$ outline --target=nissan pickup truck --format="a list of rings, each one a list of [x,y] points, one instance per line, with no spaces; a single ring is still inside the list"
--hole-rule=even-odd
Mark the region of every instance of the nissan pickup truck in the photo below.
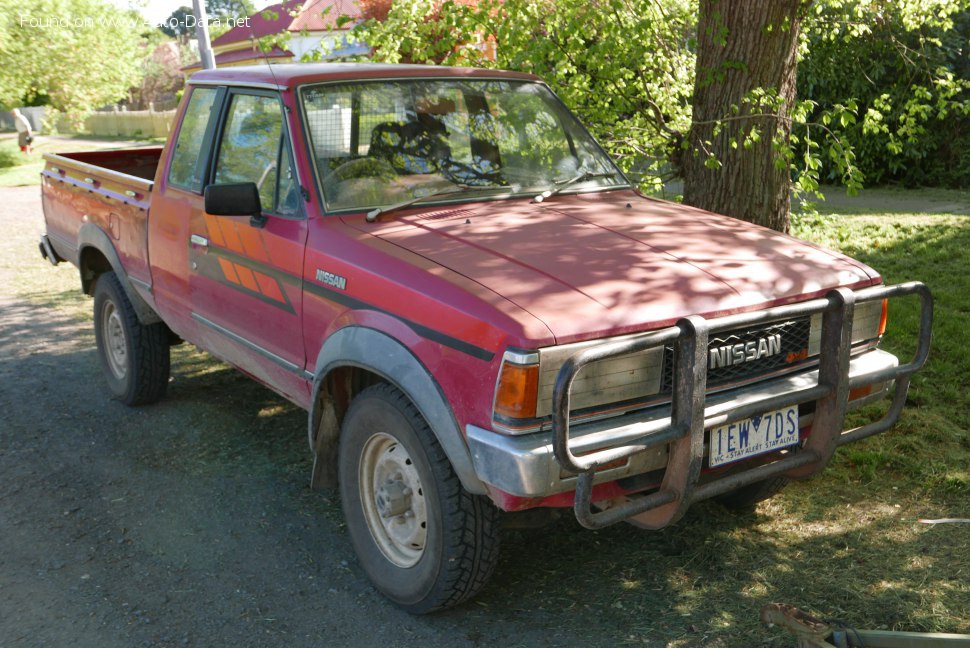
[[[350,538],[363,570],[381,592],[409,612],[423,613],[464,602],[483,587],[496,564],[502,520],[571,507],[580,524],[593,529],[623,520],[653,530],[677,522],[696,501],[716,497],[729,506],[748,506],[822,470],[838,447],[889,429],[901,413],[911,376],[928,358],[932,297],[921,282],[885,286],[876,271],[850,258],[748,223],[642,195],[547,86],[531,75],[501,71],[401,65],[317,64],[238,67],[200,72],[191,77],[164,148],[47,155],[41,182],[46,229],[39,246],[45,259],[77,265],[83,291],[92,296],[97,349],[112,397],[132,406],[162,399],[170,380],[170,346],[186,340],[230,364],[307,411],[314,487],[338,488]],[[921,329],[905,362],[878,347],[887,323],[887,301],[920,302]],[[846,412],[885,397],[885,417],[845,430]]]

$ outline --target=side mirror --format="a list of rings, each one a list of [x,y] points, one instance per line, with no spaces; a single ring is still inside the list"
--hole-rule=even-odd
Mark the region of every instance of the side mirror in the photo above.
[[[207,213],[219,216],[234,216],[249,215],[252,227],[261,228],[265,226],[267,219],[262,213],[261,201],[256,184],[252,182],[245,183],[208,185],[205,189],[204,196],[204,208]]]

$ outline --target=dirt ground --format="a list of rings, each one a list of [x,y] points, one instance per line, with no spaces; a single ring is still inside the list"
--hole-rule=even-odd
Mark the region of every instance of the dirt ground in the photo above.
[[[0,262],[0,646],[390,646],[564,645],[594,638],[592,633],[541,610],[523,616],[521,602],[503,610],[496,599],[430,617],[414,618],[391,605],[370,586],[356,562],[345,533],[336,493],[309,491],[310,458],[305,446],[305,414],[243,376],[197,352],[179,347],[168,399],[157,405],[132,410],[108,398],[95,353],[88,298],[80,297],[69,264],[53,268],[36,254],[36,237],[42,226],[38,187],[0,188],[0,226],[3,257],[26,259],[20,270]],[[525,584],[519,594],[526,600],[535,593]]]

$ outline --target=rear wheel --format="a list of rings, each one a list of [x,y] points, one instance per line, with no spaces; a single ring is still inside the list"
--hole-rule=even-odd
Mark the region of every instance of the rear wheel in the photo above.
[[[116,398],[127,405],[147,404],[159,400],[166,392],[170,371],[169,333],[166,327],[160,323],[145,325],[141,324],[120,282],[114,272],[106,272],[98,278],[94,292],[94,319],[97,348],[110,390]]]
[[[476,594],[488,580],[497,561],[499,544],[499,513],[486,498],[466,493],[427,423],[404,395],[386,383],[367,388],[354,399],[344,420],[339,449],[339,482],[343,508],[351,540],[364,571],[379,590],[410,613],[425,613],[459,604]]]

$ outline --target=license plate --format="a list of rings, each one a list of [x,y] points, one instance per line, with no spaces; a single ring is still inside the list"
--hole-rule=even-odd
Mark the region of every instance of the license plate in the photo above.
[[[793,406],[718,427],[710,429],[709,444],[709,467],[715,467],[796,444],[799,440],[798,407]]]

